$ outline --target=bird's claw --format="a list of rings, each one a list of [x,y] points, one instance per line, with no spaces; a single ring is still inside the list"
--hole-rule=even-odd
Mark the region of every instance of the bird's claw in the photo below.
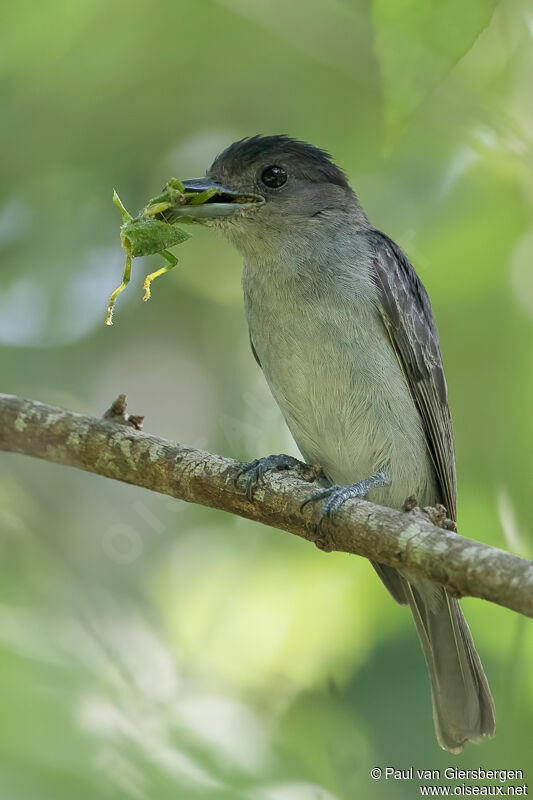
[[[349,485],[343,486],[336,484],[316,492],[304,501],[300,507],[301,513],[307,504],[326,500],[319,510],[318,520],[315,525],[315,532],[319,537],[324,538],[324,523],[333,519],[335,514],[345,501],[349,499],[362,499],[372,489],[390,484],[390,479],[385,471],[381,469],[368,478]],[[317,546],[321,546],[317,541]]]
[[[303,466],[302,462],[291,456],[284,454],[280,454],[256,459],[243,465],[235,477],[235,485],[237,485],[239,479],[242,475],[246,475],[246,482],[245,493],[248,500],[253,503],[255,490],[262,480],[265,472],[275,470],[285,470],[297,468]]]
[[[331,519],[346,500],[363,496],[350,486],[342,486],[336,484],[316,492],[304,501],[300,507],[301,513],[306,505],[324,500],[327,500],[320,508],[316,527],[318,531],[322,530],[324,522]]]

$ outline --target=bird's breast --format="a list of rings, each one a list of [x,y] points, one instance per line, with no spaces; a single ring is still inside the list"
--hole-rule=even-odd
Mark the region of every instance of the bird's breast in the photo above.
[[[384,465],[396,475],[395,487],[376,491],[371,500],[399,507],[408,494],[419,493],[428,503],[428,483],[433,481],[420,418],[379,315],[371,282],[354,277],[352,287],[324,279],[302,289],[296,275],[281,275],[276,281],[267,270],[256,270],[245,267],[243,278],[246,312],[252,341],[268,383],[299,448],[306,459],[320,464],[332,482],[345,484],[366,478]]]

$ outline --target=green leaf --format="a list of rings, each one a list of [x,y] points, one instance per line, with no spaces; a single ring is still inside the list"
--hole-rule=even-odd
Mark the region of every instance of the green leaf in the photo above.
[[[445,77],[460,59],[466,54],[489,23],[499,0],[394,0],[373,0],[373,15],[375,30],[375,49],[381,68],[389,136],[394,135],[425,98]]]

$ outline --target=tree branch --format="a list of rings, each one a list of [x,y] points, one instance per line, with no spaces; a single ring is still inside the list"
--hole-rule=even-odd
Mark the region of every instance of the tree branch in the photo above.
[[[253,503],[247,499],[241,479],[235,483],[241,462],[187,447],[139,431],[143,418],[126,416],[124,397],[119,398],[103,418],[97,419],[13,396],[0,394],[0,449],[27,455],[112,478],[186,501],[222,510],[287,531],[314,542],[321,548],[357,554],[388,565],[417,572],[442,584],[455,596],[475,596],[498,604],[533,618],[533,563],[495,548],[465,538],[452,531],[435,526],[420,508],[407,513],[378,506],[361,500],[345,502],[333,523],[326,524],[326,538],[317,537],[312,506],[300,513],[300,506],[310,493],[309,481],[314,477],[312,468],[303,464],[299,470],[267,473],[256,491]]]

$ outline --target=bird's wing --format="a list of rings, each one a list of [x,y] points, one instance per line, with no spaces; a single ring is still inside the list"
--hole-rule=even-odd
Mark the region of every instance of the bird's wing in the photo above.
[[[376,230],[368,233],[372,247],[373,276],[378,290],[380,312],[408,384],[411,394],[423,421],[428,448],[436,471],[443,502],[450,517],[456,520],[456,480],[453,431],[447,396],[447,388],[443,369],[438,336],[427,292],[404,253],[390,238]]]
[[[256,362],[262,370],[262,365],[259,358],[250,334],[249,337],[250,344],[252,352],[253,355]]]

